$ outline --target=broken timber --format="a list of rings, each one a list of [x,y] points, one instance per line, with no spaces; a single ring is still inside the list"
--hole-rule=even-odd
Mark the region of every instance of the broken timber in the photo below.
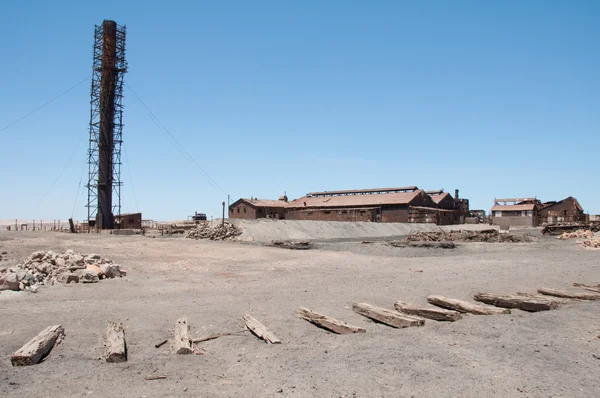
[[[600,285],[588,285],[581,283],[573,283],[574,288],[575,287],[578,287],[583,289],[597,293],[600,293]]]
[[[243,317],[246,327],[255,335],[259,338],[270,344],[280,344],[281,340],[275,336],[273,332],[268,329],[261,323],[257,320],[248,314],[245,314]]]
[[[498,295],[487,293],[480,293],[482,292],[474,294],[474,300],[499,307],[508,308],[514,308],[530,312],[544,311],[558,308],[559,301],[548,298],[540,298],[517,295]]]
[[[193,352],[190,338],[189,337],[189,327],[186,318],[181,318],[177,320],[175,331],[175,348],[177,354],[190,354]]]
[[[404,328],[414,326],[422,326],[425,321],[424,319],[410,315],[399,313],[399,312],[383,308],[376,307],[366,303],[354,303],[352,307],[353,311],[359,314],[384,324],[397,328]]]
[[[600,300],[600,294],[590,293],[584,293],[572,292],[561,290],[546,288],[541,288],[537,291],[544,295],[564,298],[584,300]]]
[[[459,320],[463,317],[460,312],[456,311],[438,308],[430,308],[415,306],[401,301],[397,301],[393,306],[400,312],[421,317],[438,321],[450,321],[450,322]]]
[[[105,354],[104,358],[106,362],[113,363],[125,362],[127,359],[125,336],[122,324],[121,323],[109,322],[105,334]]]
[[[477,315],[487,315],[510,314],[510,310],[473,304],[465,301],[449,298],[439,295],[431,295],[427,297],[427,301],[431,304],[441,307],[465,313],[469,313]]]
[[[302,319],[306,320],[318,326],[338,334],[364,333],[367,331],[362,328],[350,325],[344,322],[327,316],[303,307],[297,309],[297,316]]]
[[[55,326],[50,326],[45,329],[14,353],[11,358],[11,362],[13,366],[26,366],[36,364],[47,354],[51,351],[55,344],[59,343],[64,335],[64,329],[59,325],[53,325]]]

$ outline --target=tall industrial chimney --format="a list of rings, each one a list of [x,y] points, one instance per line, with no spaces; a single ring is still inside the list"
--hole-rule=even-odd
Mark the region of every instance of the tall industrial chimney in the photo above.
[[[121,164],[122,118],[123,77],[127,70],[127,64],[125,58],[126,27],[117,25],[116,21],[104,20],[101,26],[95,26],[94,57],[91,96],[90,141],[88,156],[89,172],[88,185],[88,224],[99,229],[112,229],[115,225],[114,215],[120,215],[121,203],[120,197],[121,177],[120,168]],[[113,194],[116,194],[116,203],[113,203]]]
[[[114,133],[114,122],[115,108],[114,103],[116,79],[115,63],[116,59],[116,34],[117,26],[116,22],[105,20],[103,24],[102,49],[101,77],[100,88],[100,120],[99,141],[98,145],[99,153],[98,194],[98,201],[97,226],[101,229],[114,229],[114,217],[112,211],[113,163]]]
[[[459,190],[457,189],[455,189],[455,199],[459,199]]]

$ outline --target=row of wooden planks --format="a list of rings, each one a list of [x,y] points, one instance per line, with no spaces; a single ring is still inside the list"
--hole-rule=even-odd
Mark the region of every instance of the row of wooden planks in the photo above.
[[[537,289],[537,294],[523,293],[517,293],[509,295],[500,295],[488,293],[478,293],[474,295],[474,300],[490,305],[481,305],[438,295],[431,295],[427,297],[428,303],[442,308],[416,306],[398,300],[394,305],[395,310],[378,307],[365,303],[354,303],[352,307],[353,311],[359,314],[392,327],[399,328],[424,325],[426,319],[438,321],[456,321],[462,318],[463,313],[483,315],[510,314],[510,309],[518,309],[529,312],[535,312],[556,309],[562,302],[555,298],[582,300],[600,300],[600,285],[588,285],[580,283],[574,283],[573,285],[595,293],[584,293],[546,288]],[[339,334],[363,333],[367,330],[356,326],[350,325],[343,321],[301,307],[297,311],[298,316],[320,327]]]
[[[593,293],[584,293],[545,288],[538,289],[537,294],[519,293],[508,295],[499,295],[488,293],[478,293],[474,295],[474,300],[490,305],[482,305],[438,295],[427,296],[427,302],[435,306],[426,307],[418,306],[401,301],[395,302],[393,310],[374,306],[367,303],[354,303],[351,309],[358,314],[395,328],[403,328],[424,325],[426,319],[454,322],[461,319],[464,313],[482,315],[508,314],[512,308],[530,312],[544,311],[558,308],[561,302],[555,298],[583,300],[600,300],[600,285],[588,285],[574,282],[574,286],[587,290]],[[278,344],[282,341],[271,331],[251,315],[247,314],[243,318],[246,329],[238,332],[216,334],[197,339],[190,338],[188,319],[184,318],[178,319],[175,326],[173,343],[177,354],[190,354],[195,352],[194,344],[224,336],[250,331],[259,338],[270,344]],[[55,345],[60,343],[64,336],[64,329],[59,324],[47,327],[12,355],[11,362],[14,366],[23,366],[37,364],[48,354]],[[115,322],[109,322],[104,334],[104,359],[108,362],[123,362],[127,360],[127,349],[123,324]],[[365,329],[314,311],[301,306],[296,313],[298,317],[337,334],[364,333]],[[154,346],[158,348],[168,342],[168,338]]]

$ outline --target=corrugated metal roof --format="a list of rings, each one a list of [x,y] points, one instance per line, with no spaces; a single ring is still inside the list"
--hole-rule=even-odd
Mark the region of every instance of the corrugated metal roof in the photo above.
[[[538,200],[535,198],[496,198],[495,200],[495,204],[497,202],[534,202]]]
[[[451,195],[450,194],[446,192],[444,193],[433,195],[430,194],[431,199],[437,204],[438,204],[447,197]]]
[[[310,197],[306,196],[295,200],[289,203],[291,207],[296,207],[300,208],[309,207],[319,207],[317,208],[329,207],[371,206],[400,204],[404,205],[409,204],[416,198],[424,192],[421,190],[417,190],[413,192],[408,192],[381,194],[373,194],[340,196],[318,197]]]
[[[247,199],[243,198],[239,201],[243,201],[256,207],[288,207],[290,202],[286,202],[281,200],[257,199]]]
[[[534,210],[534,209],[536,205],[534,204],[521,204],[519,205],[496,205],[492,207],[492,211],[527,211]]]
[[[440,195],[444,193],[444,191],[442,190],[429,190],[424,192],[427,194],[430,195]]]
[[[415,191],[419,189],[415,186],[406,186],[408,187],[388,188],[375,188],[369,189],[347,190],[328,191],[314,192],[309,192],[306,196],[314,196],[337,195],[342,195],[363,194],[384,192],[405,191]]]

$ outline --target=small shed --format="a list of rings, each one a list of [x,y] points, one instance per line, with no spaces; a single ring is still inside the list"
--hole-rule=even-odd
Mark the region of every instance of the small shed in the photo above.
[[[240,219],[257,219],[262,218],[285,219],[286,209],[289,205],[287,201],[287,197],[284,196],[277,200],[259,199],[252,198],[248,199],[242,198],[238,200],[229,206],[229,218]]]
[[[123,213],[120,215],[115,217],[115,229],[142,229],[142,213]]]

